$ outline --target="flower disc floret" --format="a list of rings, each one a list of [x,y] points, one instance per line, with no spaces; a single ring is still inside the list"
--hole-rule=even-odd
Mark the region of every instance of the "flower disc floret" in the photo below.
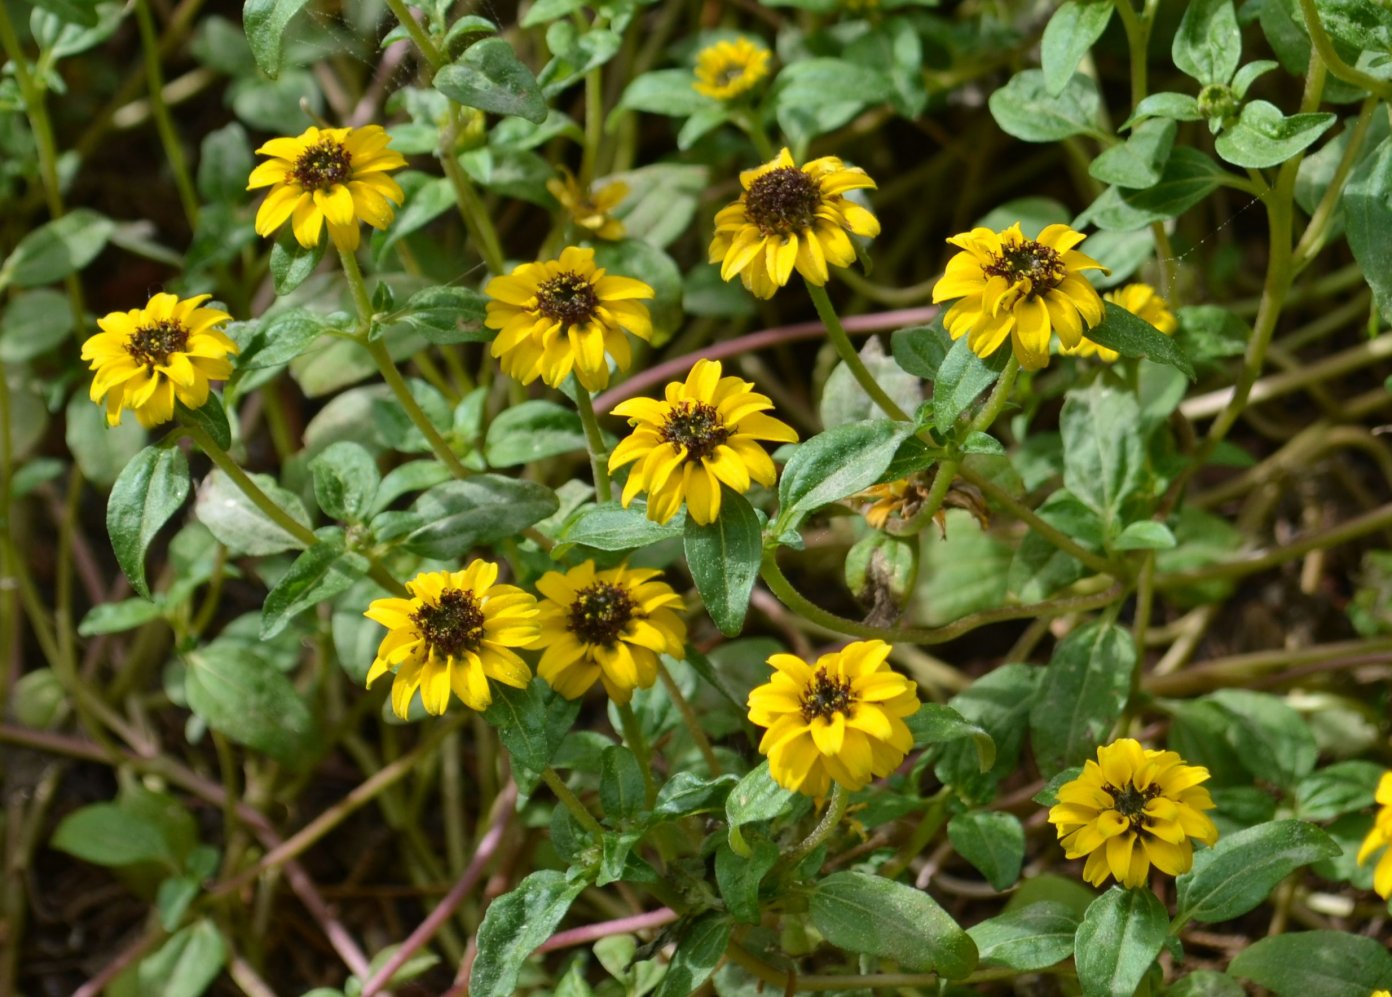
[[[485,288],[488,298],[485,325],[499,331],[490,349],[508,375],[527,385],[539,377],[549,386],[558,388],[573,371],[584,388],[596,392],[608,386],[610,371],[606,355],[623,371],[631,365],[631,352],[625,331],[645,341],[652,339],[652,327],[648,308],[642,301],[654,297],[653,288],[639,280],[611,274],[595,266],[593,248],[567,247],[556,260],[521,264],[508,275],[493,278]]]
[[[864,788],[872,779],[887,776],[899,767],[914,741],[904,719],[920,709],[915,683],[888,667],[889,644],[876,640],[852,643],[811,663],[791,654],[774,654],[767,661],[776,671],[769,682],[750,691],[749,720],[766,729],[758,749],[768,757],[772,779],[785,788],[819,798],[826,796],[833,781],[851,792]]]
[[[452,692],[472,710],[483,711],[493,702],[489,678],[515,688],[525,687],[532,677],[529,668],[513,649],[531,646],[539,634],[537,600],[523,589],[497,582],[498,566],[478,559],[459,572],[422,572],[405,585],[410,597],[373,600],[364,616],[388,628],[366,679],[368,687],[387,672],[395,672],[390,696],[394,713],[404,720],[417,689],[427,712],[438,716],[445,712]]]
[[[1374,866],[1373,883],[1375,892],[1384,899],[1392,899],[1392,771],[1383,772],[1376,790],[1375,800],[1379,807],[1374,819],[1374,823],[1361,844],[1357,857],[1358,864],[1363,865],[1381,851],[1381,856]]]
[[[356,251],[360,242],[360,221],[384,230],[394,218],[394,206],[404,202],[404,192],[386,172],[407,165],[401,154],[388,148],[390,137],[379,125],[369,125],[358,128],[320,129],[313,126],[297,137],[278,137],[262,145],[256,153],[272,157],[256,167],[250,175],[247,190],[272,187],[256,213],[255,228],[258,235],[269,236],[289,220],[297,242],[306,249],[318,245],[325,225],[335,246],[344,251]]]
[[[565,698],[579,698],[599,680],[615,703],[628,704],[635,689],[652,687],[658,675],[658,654],[684,655],[687,628],[679,615],[683,608],[682,598],[662,580],[660,571],[625,566],[597,572],[592,560],[564,572],[548,572],[536,584],[543,597],[539,607],[540,636],[536,646],[544,648],[537,673]]]
[[[1112,302],[1128,310],[1166,335],[1172,335],[1177,331],[1178,322],[1165,300],[1151,285],[1143,283],[1133,283],[1119,289],[1107,292],[1103,300]],[[1085,336],[1076,347],[1062,347],[1061,352],[1067,355],[1084,357],[1096,355],[1098,359],[1108,363],[1115,362],[1119,357],[1118,352],[1093,342]]]
[[[794,429],[765,413],[774,407],[769,397],[753,391],[753,384],[736,377],[724,377],[718,361],[700,360],[683,381],[667,384],[664,401],[643,398],[626,400],[613,408],[614,414],[628,418],[634,431],[615,448],[608,462],[611,471],[634,462],[620,499],[626,509],[639,494],[647,493],[647,518],[662,523],[669,521],[685,502],[691,519],[702,525],[713,523],[720,513],[722,486],[743,494],[756,482],[770,488],[776,481],[776,469],[758,440],[797,442]]]
[[[1078,778],[1064,784],[1048,816],[1069,859],[1088,858],[1082,875],[1090,884],[1100,887],[1110,874],[1127,889],[1145,885],[1152,864],[1166,875],[1177,876],[1192,867],[1192,838],[1210,846],[1217,841],[1217,828],[1204,812],[1215,806],[1202,784],[1210,778],[1206,768],[1186,765],[1176,752],[1146,749],[1129,737],[1098,748],[1096,761],[1088,760]]]
[[[1018,223],[999,233],[982,226],[947,240],[962,250],[950,260],[932,295],[934,303],[960,298],[947,312],[943,324],[954,340],[967,335],[970,348],[980,357],[991,356],[1008,338],[1022,367],[1037,370],[1047,365],[1052,335],[1056,331],[1065,350],[1079,346],[1085,329],[1100,324],[1104,313],[1101,298],[1081,271],[1107,268],[1074,248],[1087,237],[1062,224],[1048,225],[1035,240],[1025,238]]]
[[[122,410],[131,408],[142,426],[151,428],[173,419],[176,399],[190,409],[198,409],[208,401],[211,380],[225,380],[233,370],[228,355],[238,353],[238,346],[217,327],[231,319],[225,311],[200,306],[211,297],[206,294],[183,300],[163,292],[152,297],[145,308],[108,314],[97,321],[101,331],[85,341],[81,355],[95,373],[90,391],[92,401],[105,404],[107,423],[114,426],[120,422]]]
[[[749,92],[768,76],[772,55],[768,49],[745,37],[734,40],[723,40],[701,50],[696,57],[694,90],[703,95],[721,101],[731,101]]]
[[[822,157],[798,167],[785,147],[774,160],[741,174],[743,192],[738,200],[717,212],[715,234],[709,248],[709,261],[721,264],[721,278],[728,281],[738,274],[746,287],[759,298],[769,298],[790,279],[795,268],[810,284],[823,286],[829,277],[828,266],[848,267],[856,258],[855,247],[847,233],[869,238],[880,233],[879,223],[873,214],[844,196],[850,190],[876,187],[874,181],[860,168],[848,167],[837,157]]]

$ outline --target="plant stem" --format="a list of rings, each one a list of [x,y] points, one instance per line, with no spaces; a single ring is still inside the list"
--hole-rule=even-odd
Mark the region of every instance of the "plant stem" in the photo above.
[[[687,699],[663,662],[658,660],[658,675],[674,704],[681,714],[691,736],[706,763],[710,777],[721,776],[722,768],[691,704]]]
[[[986,432],[994,423],[1008,402],[1020,369],[1018,358],[1012,352],[1003,371],[986,403],[970,425],[970,432]]]
[[[826,329],[829,340],[860,386],[888,417],[897,421],[910,421],[910,417],[888,396],[865,366],[851,342],[823,286],[804,281],[817,312]]]
[[[573,793],[552,767],[547,766],[541,773],[542,778],[576,821],[587,831],[597,838],[602,837],[604,830],[596,819],[577,796]]]
[[[471,180],[460,164],[455,152],[455,145],[459,124],[459,106],[451,103],[449,123],[442,134],[439,152],[442,168],[454,191],[459,212],[472,240],[492,275],[501,275],[505,270],[505,259],[497,232]]]
[[[963,469],[959,472],[963,478],[978,488],[986,495],[1059,549],[1099,574],[1117,575],[1117,569],[1106,559],[1084,548],[991,480],[968,469]]]
[[[834,784],[830,801],[820,821],[808,836],[785,855],[782,864],[789,869],[795,869],[797,865],[825,841],[836,829],[844,818],[849,802],[849,794],[839,782]]]
[[[607,467],[607,452],[589,390],[579,383],[578,377],[575,382],[575,396],[577,407],[586,437],[597,497],[600,502],[612,502],[612,487]]]
[[[614,703],[615,707],[620,716],[624,739],[637,758],[644,779],[646,806],[650,809],[654,806],[656,799],[656,787],[652,772],[650,746],[640,724],[630,704]]]
[[[412,14],[404,0],[386,0],[388,7],[394,16],[411,37],[413,42],[429,64],[432,70],[437,70],[448,62],[448,55],[442,51]]]
[[[148,93],[152,116],[172,172],[181,203],[191,228],[197,229],[200,209],[199,200],[189,173],[183,150],[163,95],[164,82],[160,60],[158,40],[148,0],[136,0],[135,9],[144,54]]]

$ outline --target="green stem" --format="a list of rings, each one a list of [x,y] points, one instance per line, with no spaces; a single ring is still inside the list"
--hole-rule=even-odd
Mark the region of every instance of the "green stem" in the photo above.
[[[721,776],[722,768],[704,731],[694,709],[665,665],[659,659],[658,666],[658,675],[674,704],[681,715],[693,740],[706,763],[710,777]]]
[[[552,767],[547,766],[541,773],[542,778],[580,826],[597,838],[602,837],[604,831],[598,821],[582,802],[569,788]]]
[[[404,0],[386,0],[388,8],[411,37],[413,42],[430,65],[433,70],[437,70],[448,62],[448,56],[438,46],[412,14]]]
[[[757,110],[750,108],[734,116],[735,123],[743,130],[754,146],[757,153],[765,163],[772,161],[778,155],[763,125]]]
[[[1315,0],[1299,0],[1305,26],[1313,44],[1314,50],[1333,76],[1339,79],[1365,90],[1385,101],[1392,101],[1392,84],[1367,74],[1349,65],[1339,56],[1321,22]]]
[[[986,432],[995,422],[1008,402],[1019,372],[1019,358],[1012,353],[1008,360],[1004,369],[985,405],[970,425],[970,432]]]
[[[640,724],[630,704],[614,703],[616,709],[620,716],[624,739],[637,758],[643,775],[645,789],[646,805],[650,809],[654,806],[656,799],[656,788],[652,773],[651,756],[651,749]]]
[[[888,396],[865,366],[850,340],[823,286],[804,281],[819,316],[827,330],[829,340],[860,386],[888,417],[897,421],[910,421],[910,417]]]
[[[586,437],[597,496],[600,502],[612,502],[612,487],[607,467],[607,452],[594,408],[591,393],[576,379],[575,384],[575,395],[577,407]]]
[[[1117,575],[1117,569],[1104,558],[1084,548],[991,480],[968,469],[961,469],[961,476],[979,489],[987,496],[1060,550],[1099,574]]]
[[[151,113],[172,172],[179,196],[191,228],[197,229],[200,208],[199,200],[189,173],[184,153],[163,95],[164,82],[160,59],[158,38],[147,0],[137,0],[135,10],[143,48]]]
[[[588,190],[595,177],[596,166],[603,137],[603,104],[602,69],[596,68],[585,74],[585,107],[584,142],[579,181],[582,190]]]
[[[794,869],[810,854],[832,835],[843,820],[849,803],[849,794],[838,781],[834,785],[830,801],[820,821],[807,837],[784,856],[782,863],[785,868]]]
[[[456,478],[467,478],[470,473],[429,418],[419,406],[382,340],[370,338],[373,312],[363,276],[353,253],[340,247],[339,254],[343,268],[359,314],[359,327],[354,339],[367,350],[382,377],[412,423],[421,432],[438,460],[445,464]]]
[[[497,232],[471,180],[460,164],[454,151],[454,142],[458,126],[458,107],[452,104],[450,111],[450,123],[442,135],[441,146],[439,153],[443,170],[454,191],[459,212],[472,241],[492,274],[499,275],[505,273],[506,263]]]

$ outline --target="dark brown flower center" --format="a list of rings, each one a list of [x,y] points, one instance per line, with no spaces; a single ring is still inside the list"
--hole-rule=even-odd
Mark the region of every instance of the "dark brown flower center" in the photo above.
[[[126,350],[137,363],[150,367],[166,365],[173,354],[183,352],[187,347],[188,333],[182,324],[176,321],[165,320],[137,329],[129,338],[126,344]]]
[[[296,184],[309,191],[323,190],[344,182],[351,176],[351,154],[340,143],[327,139],[301,153],[289,175]]]
[[[664,441],[687,449],[686,462],[694,462],[710,455],[731,436],[731,430],[724,425],[716,409],[708,403],[682,401],[673,405],[661,430],[661,437]]]
[[[581,324],[591,319],[598,305],[598,299],[593,286],[587,277],[572,271],[566,271],[541,283],[537,290],[538,310],[549,319],[571,325]]]
[[[1018,245],[1004,247],[1003,252],[990,264],[982,268],[988,276],[1002,276],[1012,284],[1023,278],[1028,278],[1032,285],[1028,297],[1035,298],[1057,286],[1067,276],[1067,269],[1059,252],[1052,248],[1031,240],[1027,240]]]
[[[784,236],[811,228],[817,209],[821,206],[823,198],[819,185],[815,179],[800,169],[793,167],[781,167],[760,175],[745,193],[746,214],[765,236],[776,235]]]
[[[636,614],[637,607],[627,589],[607,582],[595,582],[579,592],[571,605],[568,628],[585,644],[610,646],[618,640],[624,629]]]
[[[801,711],[805,721],[809,722],[818,717],[828,721],[835,713],[849,714],[854,703],[850,678],[830,676],[824,668],[819,668],[801,699]]]
[[[1114,809],[1129,821],[1133,830],[1139,830],[1144,820],[1144,808],[1152,800],[1160,795],[1161,789],[1157,783],[1142,791],[1129,782],[1124,786],[1119,789],[1108,784],[1103,787],[1114,799]]]
[[[722,68],[715,76],[715,85],[720,86],[728,86],[744,77],[750,67],[740,64],[729,64]]]
[[[464,651],[477,651],[481,645],[484,632],[485,613],[472,592],[447,588],[441,594],[436,605],[424,604],[411,617],[428,647],[439,657],[457,656]]]

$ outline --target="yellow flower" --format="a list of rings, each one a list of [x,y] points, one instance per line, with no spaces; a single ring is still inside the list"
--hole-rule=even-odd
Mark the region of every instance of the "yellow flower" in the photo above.
[[[1381,849],[1385,850],[1374,868],[1374,891],[1384,899],[1392,899],[1392,846],[1392,814],[1392,770],[1382,774],[1376,792],[1376,802],[1380,805],[1373,825],[1361,845],[1357,858],[1359,865],[1363,864]]]
[[[869,238],[878,234],[881,226],[873,214],[843,196],[850,190],[877,186],[862,169],[846,167],[839,158],[828,156],[797,167],[787,147],[774,160],[740,174],[743,192],[738,200],[717,212],[715,234],[709,248],[709,262],[721,262],[721,277],[728,282],[738,273],[747,289],[760,298],[771,298],[778,288],[786,285],[795,268],[811,285],[825,285],[829,266],[848,267],[856,258],[855,248],[846,232]]]
[[[564,572],[547,572],[536,584],[544,598],[539,605],[541,634],[536,646],[544,649],[538,667],[538,675],[568,700],[580,697],[599,679],[614,702],[628,704],[635,688],[651,688],[658,675],[658,654],[683,655],[687,628],[677,613],[683,608],[681,597],[661,579],[659,570],[626,567],[597,571],[592,560]]]
[[[700,94],[720,101],[729,101],[749,91],[768,76],[771,52],[745,36],[734,41],[722,40],[701,50],[697,55],[695,73],[697,80],[692,87]]]
[[[720,362],[703,359],[694,364],[685,381],[668,383],[663,401],[645,398],[629,399],[614,407],[613,414],[628,418],[634,431],[617,446],[609,458],[609,471],[636,461],[622,492],[622,504],[626,508],[639,493],[648,492],[647,517],[662,524],[672,519],[685,499],[691,519],[702,526],[714,522],[720,513],[722,484],[741,494],[749,490],[753,481],[770,488],[777,481],[774,463],[757,441],[797,442],[796,432],[788,425],[764,413],[774,407],[768,396],[752,391],[753,384],[734,376],[723,377]]]
[[[1122,288],[1106,293],[1104,299],[1119,305],[1150,324],[1165,335],[1173,335],[1178,327],[1177,320],[1165,301],[1152,286],[1144,283],[1132,283]],[[1108,363],[1115,362],[1119,356],[1117,352],[1092,342],[1085,335],[1076,347],[1061,347],[1061,354],[1084,357],[1095,355],[1101,360]]]
[[[369,125],[358,128],[320,129],[312,126],[298,137],[278,137],[262,145],[256,153],[273,157],[255,168],[249,177],[248,190],[269,186],[273,187],[258,209],[254,227],[258,235],[269,236],[289,220],[295,237],[302,247],[311,248],[318,245],[325,222],[334,245],[344,251],[356,251],[360,240],[359,219],[378,229],[385,229],[395,216],[392,204],[400,205],[405,198],[401,187],[385,172],[407,165],[401,154],[387,148],[390,138],[381,126]]]
[[[947,240],[962,250],[950,260],[933,293],[933,302],[962,298],[945,314],[944,325],[954,340],[968,333],[970,349],[980,357],[990,356],[1010,337],[1017,358],[1024,369],[1038,369],[1047,365],[1052,331],[1056,331],[1064,347],[1075,347],[1081,342],[1084,328],[1099,324],[1104,314],[1098,292],[1081,275],[1082,270],[1107,268],[1074,249],[1086,237],[1063,224],[1048,225],[1036,240],[1025,239],[1018,223],[999,233],[981,226]]]
[[[152,296],[145,308],[107,314],[97,321],[101,331],[85,341],[81,355],[96,373],[89,393],[92,400],[100,403],[104,396],[108,425],[118,425],[124,408],[133,409],[141,425],[150,428],[173,419],[176,398],[191,410],[203,406],[209,397],[209,381],[227,379],[233,368],[226,356],[239,352],[237,345],[216,327],[232,317],[222,310],[198,307],[211,297],[205,294],[182,300],[167,292]]]
[[[769,682],[750,691],[749,720],[767,728],[758,749],[769,758],[771,776],[780,786],[818,798],[826,796],[831,780],[852,792],[864,788],[872,779],[888,775],[897,768],[913,745],[913,737],[903,719],[920,709],[915,683],[894,672],[886,662],[892,647],[879,639],[852,643],[838,651],[823,655],[812,665],[791,654],[773,654],[767,661],[776,671]]]
[[[1098,748],[1096,761],[1088,760],[1080,776],[1059,788],[1058,801],[1048,815],[1070,860],[1088,856],[1083,875],[1090,884],[1100,887],[1109,874],[1127,888],[1141,887],[1147,881],[1151,864],[1167,875],[1176,876],[1192,867],[1191,837],[1212,846],[1219,833],[1210,818],[1202,812],[1215,807],[1206,788],[1199,785],[1211,776],[1206,768],[1186,765],[1176,752],[1145,749],[1137,740],[1126,738]]]
[[[392,709],[403,720],[418,688],[426,711],[437,716],[445,713],[452,690],[471,710],[482,711],[492,703],[489,677],[514,688],[525,688],[532,676],[527,664],[511,649],[532,646],[538,634],[536,598],[513,585],[497,584],[498,565],[477,559],[460,572],[423,572],[405,585],[411,598],[386,598],[373,601],[364,616],[388,628],[365,682],[369,686],[389,671],[396,672],[391,691]]]
[[[606,352],[620,370],[626,370],[632,361],[624,329],[645,341],[651,339],[652,329],[648,308],[640,300],[654,297],[653,288],[639,280],[609,274],[594,265],[594,249],[571,246],[563,250],[558,260],[521,264],[508,275],[493,278],[484,289],[489,298],[484,324],[499,331],[491,346],[491,356],[501,358],[504,372],[526,385],[540,376],[547,385],[557,389],[573,370],[581,385],[589,391],[603,390],[610,380]]]
[[[623,239],[626,230],[623,222],[610,216],[610,212],[622,202],[629,192],[629,186],[621,181],[611,181],[590,192],[582,188],[576,177],[564,165],[556,168],[560,175],[547,181],[546,188],[570,215],[573,223],[602,241]]]

